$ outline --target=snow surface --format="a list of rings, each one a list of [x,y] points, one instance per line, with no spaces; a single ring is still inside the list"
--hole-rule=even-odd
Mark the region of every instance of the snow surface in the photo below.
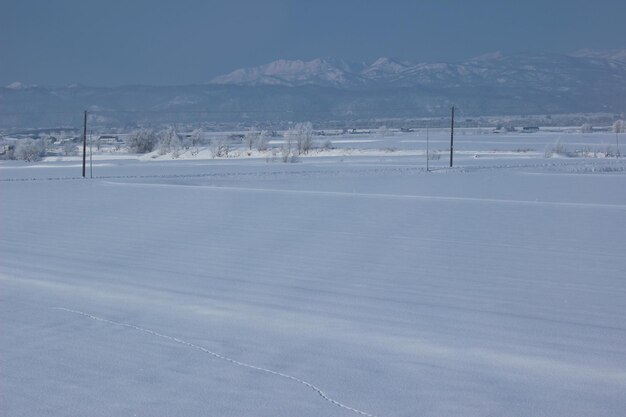
[[[520,142],[554,143],[554,135],[517,135],[517,145],[498,135],[475,135],[460,144],[455,168],[448,170],[445,154],[428,173],[419,152],[423,143],[398,134],[389,140],[407,151],[348,156],[318,154],[295,164],[272,163],[260,158],[178,160],[98,159],[93,180],[73,179],[81,173],[77,162],[48,160],[34,164],[2,163],[0,171],[0,254],[0,414],[8,416],[512,416],[624,416],[626,400],[626,161],[606,158],[544,158],[537,152],[513,152]],[[599,138],[572,135],[569,147]],[[375,142],[359,142],[363,152]]]

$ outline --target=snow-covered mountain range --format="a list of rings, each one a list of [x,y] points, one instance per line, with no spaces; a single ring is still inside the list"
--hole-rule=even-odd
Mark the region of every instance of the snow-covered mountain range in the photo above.
[[[365,86],[367,80],[355,71],[354,65],[338,59],[324,59],[318,58],[307,62],[300,60],[278,60],[258,67],[238,69],[228,74],[216,77],[211,82],[215,84],[229,84],[253,86],[262,85],[301,86],[306,85],[319,85],[335,87],[344,87]]]
[[[229,121],[324,120],[423,117],[440,117],[448,114],[450,106],[454,104],[467,116],[578,113],[597,112],[619,114],[626,112],[626,50],[602,51],[582,50],[570,55],[548,54],[488,54],[457,63],[419,63],[380,57],[372,63],[350,63],[337,59],[316,59],[309,61],[279,60],[259,67],[240,69],[215,78],[207,84],[179,86],[128,86],[100,88],[77,85],[56,88],[28,85],[17,82],[0,89],[0,127],[81,124],[82,109],[90,110],[102,123],[121,124],[215,121]]]
[[[615,82],[626,82],[626,50],[604,52],[581,50],[569,56],[550,54],[527,54],[505,55],[498,53],[491,53],[458,63],[429,63],[411,62],[382,57],[370,64],[350,63],[342,60],[318,58],[310,61],[293,60],[280,60],[256,67],[240,69],[213,79],[213,84],[248,86],[275,85],[294,87],[310,85],[339,88],[429,87],[494,86],[537,88],[566,91],[572,88],[571,83],[597,82],[601,78]]]

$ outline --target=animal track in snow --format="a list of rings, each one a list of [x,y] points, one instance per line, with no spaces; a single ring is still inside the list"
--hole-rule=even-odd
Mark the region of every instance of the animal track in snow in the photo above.
[[[54,307],[54,309],[63,311],[89,318],[93,320],[117,326],[124,327],[148,334],[157,337],[204,352],[216,358],[230,363],[236,366],[247,368],[277,376],[296,382],[305,386],[317,393],[320,397],[334,405],[349,411],[368,417],[376,417],[378,416],[354,408],[340,402],[330,397],[318,387],[309,382],[293,376],[280,372],[250,364],[245,363],[212,351],[203,347],[181,339],[128,323],[119,322],[99,317],[85,312],[61,307]]]

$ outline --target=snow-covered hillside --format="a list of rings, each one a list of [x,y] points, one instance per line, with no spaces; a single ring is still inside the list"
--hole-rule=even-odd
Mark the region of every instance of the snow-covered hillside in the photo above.
[[[619,417],[626,408],[626,257],[626,162],[616,158],[545,158],[542,153],[519,148],[519,142],[554,143],[555,135],[461,135],[455,169],[448,169],[445,158],[431,160],[432,171],[426,173],[422,138],[418,133],[389,139],[406,145],[406,155],[384,149],[384,136],[376,142],[360,142],[362,152],[372,145],[379,153],[309,157],[291,165],[252,158],[209,160],[97,159],[94,180],[73,179],[81,170],[78,162],[47,160],[33,164],[0,162],[0,329],[0,412],[8,416],[357,416],[574,416]],[[615,139],[613,135],[571,135],[560,138],[569,148]],[[431,136],[435,150],[445,146],[444,131]]]

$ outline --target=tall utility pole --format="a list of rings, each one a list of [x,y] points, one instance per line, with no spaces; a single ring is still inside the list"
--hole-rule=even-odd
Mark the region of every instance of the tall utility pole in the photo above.
[[[452,112],[451,119],[451,132],[450,151],[450,167],[453,167],[453,151],[454,127],[454,114],[455,108],[453,105],[451,111]]]
[[[83,140],[83,158],[82,173],[82,177],[85,178],[86,174],[86,151],[87,131],[87,112],[85,109],[84,114],[84,119]]]

